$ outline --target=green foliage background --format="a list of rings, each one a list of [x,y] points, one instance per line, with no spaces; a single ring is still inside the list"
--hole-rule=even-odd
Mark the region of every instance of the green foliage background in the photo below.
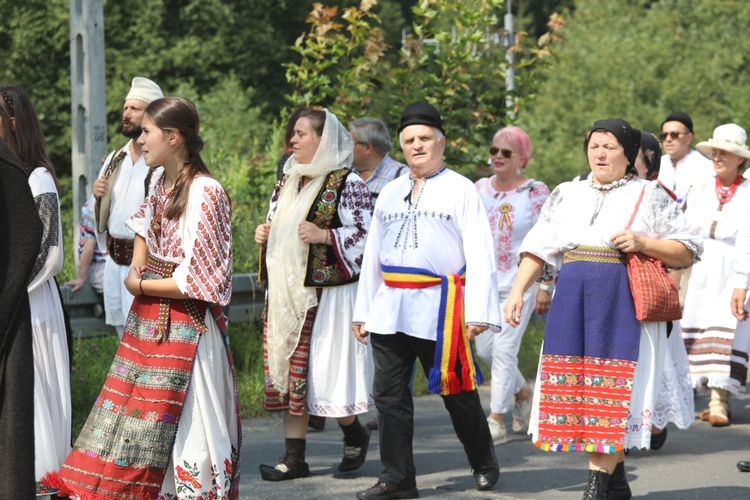
[[[264,216],[282,146],[282,130],[291,109],[302,104],[327,105],[344,123],[364,113],[382,117],[394,131],[403,105],[417,99],[428,99],[442,111],[448,134],[447,162],[470,178],[484,173],[487,145],[496,129],[513,120],[529,132],[535,151],[529,174],[553,187],[587,169],[581,149],[584,132],[598,118],[620,116],[638,128],[658,132],[662,120],[671,110],[685,110],[694,117],[696,140],[708,138],[716,125],[732,121],[744,126],[748,110],[750,39],[742,35],[750,20],[750,1],[726,0],[515,0],[517,37],[514,41],[516,84],[510,110],[506,108],[504,48],[491,43],[508,8],[505,0],[462,2],[455,0],[350,0],[317,4],[311,0],[104,0],[109,149],[123,143],[118,132],[122,101],[133,75],[149,76],[161,84],[167,94],[181,94],[196,101],[202,118],[206,161],[234,200],[235,272],[253,272],[258,261],[251,231]],[[18,83],[31,94],[45,131],[51,155],[61,177],[61,195],[67,242],[72,240],[69,185],[70,153],[69,1],[59,0],[0,1],[0,81]],[[59,278],[70,279],[74,271],[71,256]]]
[[[718,124],[734,122],[746,128],[750,127],[750,101],[747,97],[750,86],[750,73],[746,70],[750,56],[750,39],[742,35],[750,22],[750,2],[726,0],[668,0],[652,1],[620,0],[614,1],[576,0],[574,15],[570,16],[565,32],[566,41],[559,50],[557,64],[540,72],[541,77],[533,103],[518,120],[532,138],[535,159],[531,174],[553,186],[589,169],[582,151],[584,134],[594,121],[601,118],[622,117],[635,127],[658,134],[663,120],[671,111],[680,110],[690,113],[695,126],[695,141],[706,140]]]

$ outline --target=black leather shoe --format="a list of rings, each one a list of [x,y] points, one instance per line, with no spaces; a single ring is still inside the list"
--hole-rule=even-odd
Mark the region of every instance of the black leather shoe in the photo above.
[[[650,450],[657,450],[661,448],[664,444],[667,438],[667,428],[665,427],[660,434],[652,434],[650,441]]]
[[[482,491],[491,489],[497,482],[500,476],[500,472],[498,467],[490,467],[476,471],[472,471],[476,489]]]
[[[262,479],[268,481],[281,481],[307,477],[310,477],[309,465],[305,462],[301,462],[290,468],[283,464],[278,464],[277,466],[263,465],[259,465],[259,468]]]
[[[356,498],[360,500],[380,500],[403,499],[410,499],[419,498],[419,493],[416,487],[408,488],[400,488],[390,487],[385,483],[379,480],[374,486],[366,490],[361,491],[357,493]]]
[[[750,472],[750,461],[741,461],[737,463],[737,467],[740,471],[745,472]]]
[[[365,461],[370,439],[371,430],[366,428],[366,439],[363,445],[359,449],[359,454],[353,457],[347,457],[346,452],[347,448],[352,448],[345,444],[345,454],[338,468],[339,472],[350,472],[359,469]]]

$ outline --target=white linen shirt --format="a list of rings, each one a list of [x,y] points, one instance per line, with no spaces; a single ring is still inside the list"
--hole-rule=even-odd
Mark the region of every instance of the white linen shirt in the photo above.
[[[102,252],[107,251],[107,234],[115,238],[132,240],[134,236],[132,231],[126,227],[125,222],[134,214],[138,212],[145,199],[145,190],[144,183],[149,169],[142,155],[135,164],[133,164],[130,145],[132,140],[125,147],[126,155],[116,173],[112,184],[110,209],[108,223],[108,230],[102,233],[97,232],[97,241],[99,248]],[[112,159],[116,150],[110,153],[103,165],[99,175],[101,177]]]
[[[694,186],[698,186],[708,177],[714,175],[713,162],[692,148],[687,155],[674,165],[669,155],[663,155],[661,160],[658,178],[665,186],[674,192],[677,197],[677,201],[681,206],[686,201],[688,194]]]
[[[425,269],[442,276],[457,273],[466,265],[466,280],[463,294],[466,324],[485,325],[498,332],[501,324],[493,241],[485,210],[474,185],[460,174],[445,168],[437,173],[426,177],[413,205],[411,199],[414,181],[407,175],[396,178],[385,186],[377,200],[366,244],[353,319],[354,324],[364,324],[366,331],[381,334],[393,334],[399,332],[418,338],[436,341],[441,290],[439,285],[422,289],[402,289],[385,286],[380,268],[381,264]]]

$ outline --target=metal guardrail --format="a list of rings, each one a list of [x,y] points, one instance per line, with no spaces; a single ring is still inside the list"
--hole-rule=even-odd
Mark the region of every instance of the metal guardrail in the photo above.
[[[103,297],[87,284],[74,294],[68,286],[60,286],[64,305],[70,317],[71,325],[75,337],[85,337],[101,335],[107,333],[115,333],[114,327],[106,325],[103,304]],[[229,322],[248,322],[261,317],[264,301],[264,292],[257,283],[257,274],[234,274],[233,279],[233,290],[228,312]]]

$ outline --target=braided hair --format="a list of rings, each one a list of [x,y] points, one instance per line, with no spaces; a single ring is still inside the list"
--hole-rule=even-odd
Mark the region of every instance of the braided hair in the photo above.
[[[151,102],[146,108],[145,113],[162,132],[177,132],[183,140],[183,145],[186,151],[187,156],[183,166],[180,170],[171,193],[172,201],[164,214],[168,219],[177,219],[184,213],[188,200],[190,187],[194,178],[199,175],[213,177],[200,155],[204,144],[199,134],[200,128],[200,119],[195,105],[187,99],[180,97],[164,97]]]
[[[44,167],[52,176],[57,184],[57,180],[55,170],[46,152],[45,140],[39,120],[32,104],[28,96],[20,87],[13,85],[0,86],[0,116],[5,133],[6,141],[17,158],[28,177],[37,167]],[[11,124],[11,117],[15,123],[13,127]]]

